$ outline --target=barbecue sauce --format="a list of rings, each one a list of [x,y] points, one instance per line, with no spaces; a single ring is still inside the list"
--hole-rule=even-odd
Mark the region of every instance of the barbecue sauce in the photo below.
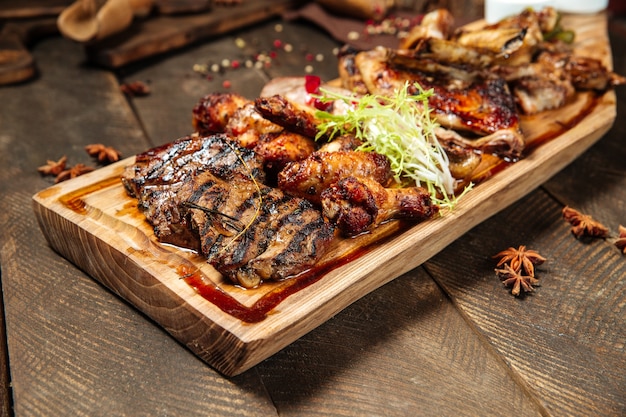
[[[350,262],[360,256],[365,250],[359,250],[350,256],[341,259],[337,262],[320,267],[315,267],[302,273],[297,276],[286,279],[277,287],[263,296],[250,307],[243,305],[219,286],[204,277],[201,271],[192,269],[185,265],[178,266],[177,271],[181,277],[188,284],[200,295],[224,312],[237,319],[249,324],[261,322],[284,300],[318,281],[330,271]]]

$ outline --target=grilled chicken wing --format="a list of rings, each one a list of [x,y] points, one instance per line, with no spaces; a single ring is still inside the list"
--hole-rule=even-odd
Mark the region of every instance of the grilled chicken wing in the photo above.
[[[201,135],[209,131],[226,133],[240,146],[254,150],[263,158],[266,170],[272,177],[289,162],[303,159],[317,149],[313,139],[288,131],[284,127],[274,123],[261,115],[257,110],[254,101],[247,100],[235,94],[214,93],[203,97],[195,107],[193,114],[193,125]]]
[[[206,96],[199,100],[194,107],[192,111],[192,123],[194,130],[202,135],[224,132],[230,118],[241,107],[249,103],[249,100],[237,94],[231,93],[214,93]]]
[[[315,115],[315,109],[307,106],[300,105],[288,99],[281,95],[276,95],[269,97],[260,97],[255,100],[255,106],[257,110],[262,116],[271,121],[282,126],[290,131],[295,132],[307,137],[313,138],[317,135],[318,129],[317,130],[318,121]]]
[[[315,203],[320,203],[320,193],[344,177],[351,176],[370,177],[375,181],[386,185],[392,178],[392,172],[390,168],[390,163],[387,157],[373,152],[347,151],[331,152],[321,152],[317,151],[302,161],[289,163],[284,170],[278,174],[278,187],[282,190],[293,195],[305,198]]]
[[[402,218],[417,222],[430,218],[438,212],[438,207],[433,204],[427,191],[420,187],[396,188],[385,188],[379,183],[368,177],[359,177],[351,176],[342,179],[325,190],[321,193],[321,202],[323,209],[323,214],[346,236],[355,236],[381,224],[388,220]]]

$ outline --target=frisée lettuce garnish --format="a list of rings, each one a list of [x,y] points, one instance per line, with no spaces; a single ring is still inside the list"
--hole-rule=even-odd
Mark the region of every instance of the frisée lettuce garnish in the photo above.
[[[322,122],[318,127],[317,139],[324,138],[332,139],[343,134],[352,134],[364,143],[357,150],[364,151],[373,151],[389,157],[396,182],[401,182],[410,179],[417,185],[427,189],[435,203],[443,207],[452,208],[458,198],[454,195],[455,181],[449,169],[448,156],[434,134],[438,124],[431,118],[428,98],[433,94],[432,90],[423,90],[418,84],[414,84],[419,94],[409,94],[408,82],[391,97],[367,94],[362,96],[347,95],[322,88],[319,99],[323,102],[338,100],[344,101],[349,109],[343,114],[334,114],[321,110],[317,111],[316,115]]]

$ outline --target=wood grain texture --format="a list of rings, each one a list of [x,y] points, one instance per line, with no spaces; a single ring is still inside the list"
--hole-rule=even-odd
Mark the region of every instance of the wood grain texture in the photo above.
[[[115,78],[110,72],[86,67],[81,47],[58,37],[41,42],[33,51],[41,69],[41,78],[32,83],[0,89],[0,102],[12,104],[0,111],[0,124],[3,128],[0,137],[0,160],[4,169],[0,170],[0,263],[2,267],[2,287],[10,363],[11,389],[15,416],[110,416],[114,415],[155,416],[175,415],[206,416],[209,409],[227,415],[275,415],[275,410],[256,372],[228,380],[208,367],[147,318],[62,258],[48,246],[30,209],[32,194],[51,185],[51,180],[40,176],[35,169],[49,159],[55,159],[66,153],[69,163],[94,164],[84,150],[84,145],[101,141],[131,155],[149,146]]]
[[[568,131],[536,149],[529,155],[476,187],[449,213],[409,229],[383,245],[378,245],[360,257],[325,274],[323,278],[289,296],[260,322],[242,323],[239,318],[199,295],[181,278],[190,271],[199,271],[210,284],[247,308],[256,309],[256,303],[291,284],[287,282],[276,287],[265,285],[258,289],[243,292],[222,279],[200,258],[188,256],[186,252],[158,245],[131,198],[126,196],[118,178],[123,168],[132,162],[132,158],[40,192],[34,198],[35,213],[46,238],[54,249],[160,324],[171,334],[209,364],[227,375],[236,375],[250,368],[316,327],[361,297],[401,274],[418,266],[473,227],[531,191],[581,154],[609,129],[615,117],[615,94],[610,92],[603,96],[590,114]],[[323,262],[338,264],[344,254],[366,246],[374,238],[368,235],[337,243]],[[608,49],[603,17],[581,19],[578,23],[586,29],[597,50]],[[566,108],[563,113],[553,112],[548,116],[554,124],[565,124],[569,113]],[[549,128],[549,124],[534,118],[532,124],[540,123],[539,137]],[[182,273],[180,265],[189,265]]]
[[[110,68],[117,68],[136,61],[181,48],[212,36],[219,36],[236,29],[251,25],[278,15],[282,12],[301,3],[296,0],[256,0],[232,6],[214,6],[211,10],[201,13],[165,16],[156,16],[143,20],[136,21],[130,28],[121,33],[86,46],[87,55],[92,62]]]
[[[462,312],[498,351],[512,369],[551,415],[586,416],[590,415],[619,416],[626,412],[626,352],[626,313],[624,309],[626,289],[626,263],[614,244],[618,225],[626,223],[626,153],[624,145],[624,123],[616,125],[594,146],[531,194],[497,215],[487,223],[477,227],[426,263],[427,269],[456,303]],[[509,246],[529,244],[549,260],[537,270],[541,285],[534,293],[520,300],[508,296],[493,271],[495,264],[492,256]],[[610,237],[606,239],[577,240],[570,232],[570,225],[562,219],[561,212],[564,205],[569,205],[599,220],[610,229]],[[624,42],[616,41],[612,44],[617,73],[626,72]],[[626,96],[623,89],[617,89],[617,120],[626,118]]]
[[[220,89],[224,80],[254,96],[269,75],[297,74],[308,63],[300,53],[284,57],[268,70],[229,71],[208,79],[193,72],[191,65],[242,53],[233,43],[236,36],[245,36],[250,49],[284,36],[309,51],[329,53],[333,46],[325,35],[305,26],[286,24],[282,36],[273,30],[278,20],[147,62],[122,70],[122,80],[142,79],[154,87],[151,96],[132,98],[127,106],[111,73],[98,70],[85,63],[82,49],[58,37],[45,42],[34,51],[42,77],[30,83],[0,90],[0,102],[12,104],[0,110],[0,179],[0,260],[13,393],[16,416],[70,415],[87,416],[184,416],[418,415],[577,415],[573,408],[584,400],[586,411],[605,391],[614,410],[624,415],[624,365],[602,355],[623,355],[623,349],[607,350],[608,343],[624,333],[619,321],[620,308],[597,308],[594,337],[585,337],[583,324],[573,325],[566,338],[550,331],[548,318],[520,329],[528,345],[518,340],[517,325],[504,324],[497,346],[481,327],[486,326],[491,333],[499,315],[511,316],[510,306],[519,304],[493,275],[492,252],[519,242],[576,260],[581,246],[573,240],[550,250],[551,233],[568,233],[567,226],[559,223],[558,210],[566,202],[600,216],[610,226],[623,220],[623,182],[624,93],[617,90],[618,122],[596,145],[519,204],[532,207],[488,219],[427,263],[360,299],[316,329],[239,376],[226,378],[211,369],[149,319],[51,250],[30,211],[30,196],[52,184],[34,170],[47,159],[66,153],[72,162],[94,163],[83,151],[83,146],[98,140],[121,149],[127,156],[188,131],[188,107],[200,94]],[[592,276],[593,266],[569,260],[550,288],[552,258],[541,269],[543,283],[534,296],[521,301],[522,310],[552,312],[552,306],[531,307],[541,298],[558,291],[569,277]],[[573,298],[558,314],[591,310],[614,295],[602,290]],[[465,294],[484,290],[473,282],[487,280],[490,301],[475,308],[486,311],[487,322],[475,321],[465,304],[482,303],[483,295]],[[544,376],[540,369],[546,362],[543,352],[567,352],[571,343],[572,358],[559,357],[556,377]],[[582,386],[593,391],[589,399],[573,398],[569,374],[560,370],[574,371],[574,382],[587,373],[592,377]],[[626,73],[622,36],[613,40],[617,72]],[[453,292],[440,278],[450,276],[462,282],[463,291]],[[334,63],[314,62],[315,69],[333,78]],[[433,261],[456,265],[451,271],[430,268]],[[429,280],[434,271],[444,294]],[[511,367],[509,354],[524,366]],[[544,226],[556,231],[543,235],[538,229]],[[617,368],[604,376],[600,370],[609,366]],[[596,350],[594,339],[605,328]],[[597,177],[610,182],[595,187]],[[481,251],[482,235],[489,237]],[[538,331],[540,344],[532,343]]]

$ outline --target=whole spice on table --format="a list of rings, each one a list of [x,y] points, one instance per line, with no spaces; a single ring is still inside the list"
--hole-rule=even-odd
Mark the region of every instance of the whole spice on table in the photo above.
[[[531,292],[534,290],[533,286],[538,284],[539,281],[536,277],[528,275],[523,275],[522,269],[513,269],[510,264],[505,264],[503,269],[496,269],[496,271],[503,281],[504,286],[512,286],[511,294],[518,297],[523,289],[524,292]]]
[[[567,206],[565,206],[562,211],[563,218],[572,225],[572,232],[578,239],[584,236],[591,237],[595,237],[604,238],[608,237],[609,232],[608,228],[588,215],[583,214],[576,210]]]
[[[134,82],[125,83],[120,86],[120,90],[125,94],[132,97],[140,96],[144,96],[149,95],[151,91],[149,86],[145,83],[141,81],[132,81]]]
[[[508,262],[513,270],[518,271],[522,269],[529,275],[534,277],[534,265],[539,265],[547,260],[536,251],[526,249],[526,246],[522,245],[517,248],[510,247],[506,250],[500,252],[493,257],[496,258],[501,258],[497,265],[499,267]]]
[[[66,168],[67,158],[64,154],[58,161],[48,160],[47,161],[46,165],[40,166],[37,170],[43,175],[51,175],[55,176],[61,173]]]
[[[85,165],[81,163],[78,163],[70,168],[62,171],[57,176],[54,183],[58,183],[67,180],[75,178],[86,173],[90,172],[94,170],[94,168]]]
[[[534,291],[534,287],[538,284],[539,280],[535,275],[535,266],[543,263],[547,260],[535,250],[527,249],[525,245],[521,245],[517,248],[511,247],[493,256],[494,259],[500,258],[496,267],[504,266],[503,268],[495,269],[496,274],[500,277],[504,285],[508,287],[512,287],[511,294],[515,296],[520,296],[522,292],[526,293]]]
[[[118,161],[121,157],[121,153],[112,147],[106,146],[102,144],[90,144],[85,147],[86,152],[91,156],[96,158],[100,163],[110,163]]]

